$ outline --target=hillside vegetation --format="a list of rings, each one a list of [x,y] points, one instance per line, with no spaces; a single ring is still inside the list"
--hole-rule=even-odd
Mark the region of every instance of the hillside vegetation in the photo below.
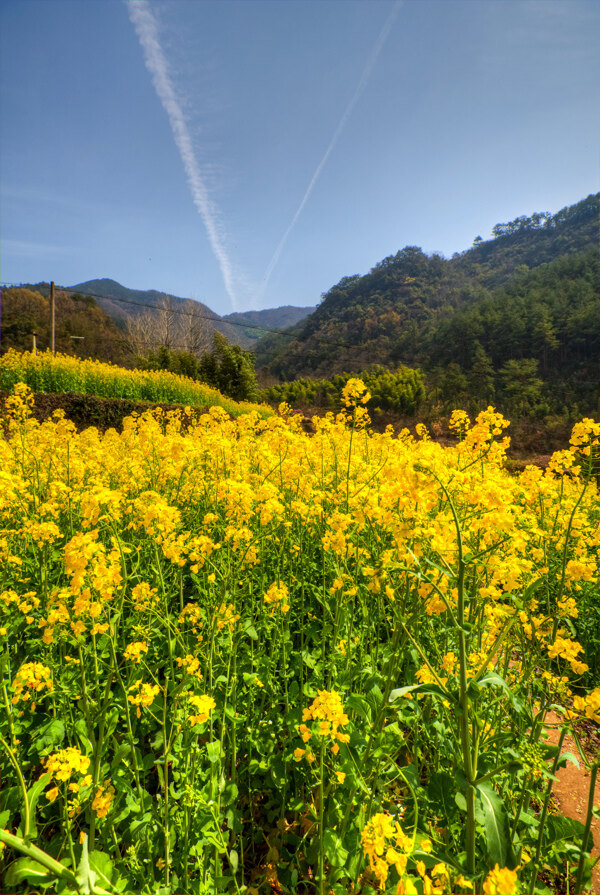
[[[80,294],[70,295],[57,289],[55,313],[55,347],[60,353],[90,355],[104,361],[119,363],[131,363],[132,356],[128,342],[111,317],[101,308],[93,297]],[[1,344],[2,350],[30,351],[33,343],[32,332],[37,333],[37,346],[43,350],[50,348],[50,309],[49,286],[43,283],[40,288],[16,287],[2,289],[2,321]]]
[[[323,301],[312,315],[290,331],[290,337],[270,336],[257,344],[255,353],[264,373],[286,380],[298,377],[329,378],[336,373],[365,369],[374,362],[395,368],[401,364],[420,368],[426,372],[428,390],[445,406],[492,401],[515,414],[562,412],[565,406],[577,404],[586,413],[595,408],[600,342],[600,263],[598,259],[598,194],[553,214],[537,214],[494,227],[494,239],[476,242],[471,249],[448,260],[437,254],[427,256],[419,247],[409,246],[378,263],[367,275],[346,276],[323,296]]]
[[[40,352],[36,355],[30,352],[20,353],[10,350],[0,358],[0,391],[9,390],[22,382],[35,392],[88,394],[108,398],[119,398],[204,408],[218,405],[233,416],[255,410],[261,416],[268,416],[273,412],[264,405],[240,402],[233,400],[206,384],[165,370],[129,370],[107,363],[91,360],[81,360],[60,354],[53,356],[51,352]]]

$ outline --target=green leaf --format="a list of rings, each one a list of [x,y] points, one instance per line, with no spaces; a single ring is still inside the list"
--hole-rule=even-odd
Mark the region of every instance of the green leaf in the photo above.
[[[231,782],[228,782],[224,789],[222,797],[222,805],[227,806],[235,804],[237,800],[239,791],[237,785]]]
[[[471,682],[480,688],[485,686],[496,685],[500,686],[508,692],[510,693],[511,689],[505,679],[495,672],[487,672],[477,681]]]
[[[109,866],[112,874],[112,863],[108,857],[99,852],[93,852],[94,861],[88,851],[88,836],[84,834],[81,858],[75,874],[79,888],[79,892],[83,895],[106,895],[113,891],[110,879],[107,873]]]
[[[113,863],[110,857],[103,852],[95,850],[89,853],[89,863],[90,867],[95,873],[100,884],[105,888],[111,888],[114,871]]]
[[[573,753],[569,752],[565,752],[560,755],[558,760],[557,767],[564,767],[569,762],[579,769],[580,765],[579,761]]]
[[[52,778],[51,773],[44,773],[27,792],[27,797],[29,809],[29,826],[24,835],[26,839],[33,838],[37,835],[37,829],[35,819],[35,814],[38,800],[41,794]]]
[[[437,684],[416,684],[392,690],[389,697],[389,701],[392,702],[410,693],[432,695],[440,697],[444,699],[452,699],[452,696],[445,690]]]
[[[427,795],[432,802],[436,809],[436,813],[445,818],[448,824],[457,816],[456,803],[454,796],[456,785],[453,775],[446,771],[440,771],[431,775],[431,777],[427,785]],[[462,810],[466,810],[466,801],[463,808]]]
[[[40,754],[50,747],[58,745],[64,740],[65,734],[65,726],[62,720],[58,719],[54,719],[37,730],[33,746],[36,753]]]
[[[236,850],[232,849],[229,853],[229,861],[233,874],[236,874],[237,872],[239,861],[238,854]]]
[[[305,665],[312,669],[315,669],[316,661],[311,654],[307,650],[303,650],[301,656],[302,654],[302,659]]]
[[[75,721],[74,728],[75,731],[78,735],[83,743],[85,743],[87,748],[86,751],[90,754],[94,752],[94,747],[89,737],[86,722],[84,717],[80,717]],[[78,706],[79,710],[83,716],[84,712],[83,707],[83,703],[80,699]]]
[[[492,864],[498,863],[500,867],[507,867],[509,846],[507,833],[508,829],[508,819],[503,802],[492,787],[485,783],[476,786],[477,804],[484,825],[488,852]]]
[[[358,694],[353,694],[347,697],[346,696],[345,705],[346,709],[349,709],[356,713],[360,718],[366,721],[371,721],[371,709],[366,699]]]
[[[330,829],[326,829],[323,838],[324,849],[329,862],[333,866],[344,867],[348,858],[348,851],[343,847],[341,838],[334,832]]]
[[[121,763],[124,757],[130,754],[131,750],[130,746],[127,742],[123,744],[120,744],[116,750],[111,763],[111,771],[114,772]]]
[[[218,739],[207,744],[207,752],[209,760],[212,764],[218,762],[221,757],[221,743]]]
[[[584,824],[577,820],[568,817],[551,815],[547,817],[544,831],[543,840],[544,845],[548,846],[561,841],[581,841],[585,829]],[[592,848],[594,844],[588,841],[588,847]]]
[[[4,879],[7,886],[12,887],[18,886],[22,881],[26,880],[32,883],[36,883],[41,884],[52,881],[55,877],[41,864],[29,857],[21,857],[11,863],[6,872]]]

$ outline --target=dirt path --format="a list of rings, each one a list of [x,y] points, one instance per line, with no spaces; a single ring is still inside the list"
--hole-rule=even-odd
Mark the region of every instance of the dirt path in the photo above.
[[[553,788],[553,796],[560,809],[562,815],[585,823],[588,800],[590,780],[590,772],[582,765],[581,759],[579,768],[570,763],[558,771],[557,775],[558,779]],[[593,818],[591,829],[595,845],[591,855],[597,858],[600,854],[600,818]],[[548,713],[546,721],[557,726],[548,731],[549,741],[556,745],[559,739],[558,725],[562,721],[556,714]],[[600,862],[594,867],[592,891],[594,895],[600,895]],[[577,756],[578,752],[576,744],[572,737],[567,735],[563,743],[562,752],[568,751]],[[600,804],[600,775],[596,783],[594,801],[595,806]]]

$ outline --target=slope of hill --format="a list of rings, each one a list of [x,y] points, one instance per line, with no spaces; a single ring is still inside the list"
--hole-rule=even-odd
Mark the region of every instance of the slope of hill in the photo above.
[[[516,267],[523,264],[532,267],[547,263],[565,255],[584,251],[592,246],[598,247],[599,194],[591,194],[587,198],[552,215],[548,212],[535,213],[530,216],[521,216],[510,222],[497,224],[494,228],[494,238],[486,241],[476,240],[472,248],[462,253],[456,262],[489,289],[506,283]]]
[[[524,375],[523,361],[529,361],[529,377],[543,376],[551,402],[579,400],[587,408],[593,407],[597,375],[597,355],[600,342],[600,273],[598,267],[598,194],[553,215],[534,215],[494,227],[495,239],[477,243],[470,249],[447,260],[438,255],[427,256],[417,247],[407,247],[377,264],[367,275],[346,277],[328,291],[313,315],[289,330],[289,337],[269,336],[256,345],[257,361],[273,375],[289,380],[298,376],[329,377],[336,372],[361,370],[371,363],[418,365],[428,373],[428,381],[450,400],[470,392],[476,377],[489,379],[488,395],[492,396],[506,387],[508,361],[522,363],[512,374]]]
[[[55,342],[56,350],[63,353],[83,355],[117,363],[126,363],[130,356],[128,345],[123,333],[107,313],[101,309],[94,298],[87,296],[66,294],[57,289],[55,315]],[[15,287],[2,289],[2,321],[1,344],[2,354],[11,348],[20,351],[29,351],[32,347],[32,332],[36,333],[37,347],[42,350],[50,347],[50,311],[49,284],[40,284],[40,288]]]
[[[295,325],[303,320],[314,311],[316,307],[298,307],[286,305],[278,308],[243,312],[236,312],[222,316],[224,321],[241,325],[243,333],[254,343],[264,335],[266,331],[273,329],[284,329]],[[266,328],[261,331],[260,327]]]
[[[128,288],[109,278],[102,278],[83,282],[68,288],[81,293],[94,295],[99,305],[123,328],[130,327],[132,321],[148,315],[171,316],[173,323],[184,324],[177,327],[180,340],[189,341],[181,333],[190,327],[190,320],[198,328],[203,330],[204,341],[209,343],[212,330],[215,329],[225,335],[230,342],[246,347],[247,341],[241,328],[230,325],[203,303],[154,290],[137,290]],[[158,329],[165,328],[165,323],[158,322]],[[186,344],[178,347],[191,347]]]

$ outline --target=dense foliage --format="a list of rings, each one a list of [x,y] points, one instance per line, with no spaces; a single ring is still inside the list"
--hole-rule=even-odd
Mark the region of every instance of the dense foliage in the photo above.
[[[257,382],[254,363],[254,355],[237,345],[230,345],[226,337],[215,331],[213,350],[203,354],[198,365],[198,378],[238,401],[252,401],[257,399],[258,393]]]
[[[167,370],[175,374],[203,382],[217,389],[223,394],[237,401],[256,401],[258,397],[258,389],[253,355],[239,346],[230,344],[225,337],[216,331],[213,336],[213,348],[199,356],[191,352],[170,349],[164,345],[138,358],[138,363],[141,369],[156,370]]]
[[[379,263],[365,276],[345,277],[324,295],[323,302],[307,320],[290,331],[290,338],[271,336],[256,347],[258,362],[283,379],[307,376],[330,378],[335,371],[364,369],[374,359],[393,368],[402,363],[425,370],[429,389],[448,408],[471,401],[474,408],[490,400],[512,415],[560,413],[576,404],[584,412],[595,412],[600,344],[600,262],[598,258],[598,198],[597,194],[553,216],[533,216],[496,227],[497,237],[449,260],[409,246]]]
[[[600,507],[591,467],[600,439],[600,424],[585,419],[545,472],[531,466],[518,478],[503,471],[506,421],[490,407],[472,425],[464,412],[452,414],[456,445],[443,449],[420,428],[418,437],[368,434],[364,383],[350,378],[344,390],[344,412],[317,420],[315,436],[305,436],[288,410],[262,421],[256,411],[233,420],[216,407],[188,427],[179,416],[158,411],[127,421],[122,433],[90,429],[80,434],[60,416],[41,425],[29,418],[31,394],[17,383],[0,439],[0,557],[0,841],[5,849],[2,891],[193,893],[392,893],[544,893],[555,873],[567,874],[570,891],[579,892],[589,872],[590,841],[584,825],[548,811],[563,733],[579,718],[600,722],[598,580]],[[550,707],[562,717],[559,747],[548,743]]]
[[[56,295],[55,326],[55,347],[59,352],[82,356],[90,356],[101,360],[120,363],[133,360],[127,342],[113,320],[100,308],[94,298],[80,294],[69,295],[57,289]],[[32,332],[37,333],[37,347],[44,350],[50,347],[51,320],[49,287],[43,291],[21,287],[2,288],[1,348],[3,352],[12,349],[19,351],[30,351],[33,343]]]
[[[177,375],[167,370],[128,370],[111,364],[88,360],[83,361],[63,355],[53,356],[51,352],[21,353],[10,351],[0,358],[0,391],[10,389],[18,382],[24,382],[34,391],[63,393],[72,392],[112,398],[126,398],[135,400],[202,407],[217,405],[236,416],[251,409],[257,409],[261,415],[270,415],[269,407],[248,403],[240,403],[227,397],[203,382],[195,381],[184,375]]]
[[[366,403],[368,410],[389,410],[403,414],[414,414],[425,398],[424,378],[420,371],[402,366],[394,371],[378,365],[374,365],[367,370],[361,372],[360,377],[368,389],[370,397]],[[343,391],[353,374],[344,373],[335,375],[331,380],[296,379],[290,382],[283,382],[263,390],[263,398],[270,403],[279,403],[283,401],[293,406],[316,407],[339,410],[343,402]]]

